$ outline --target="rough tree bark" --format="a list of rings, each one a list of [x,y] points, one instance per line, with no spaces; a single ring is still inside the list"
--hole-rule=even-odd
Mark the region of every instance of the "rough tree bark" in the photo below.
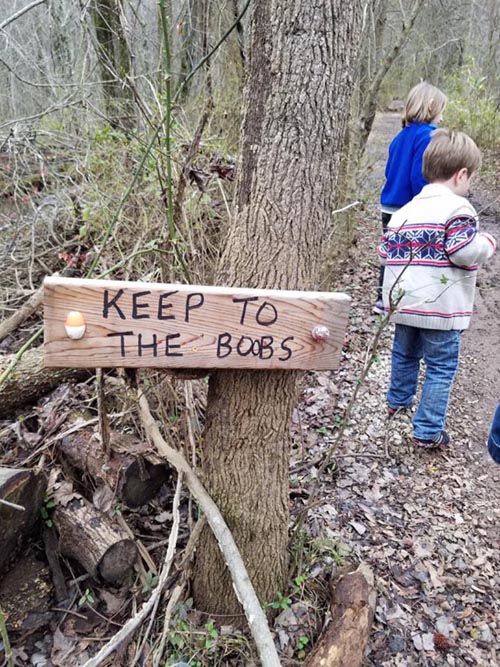
[[[253,3],[241,164],[233,221],[218,272],[218,284],[252,287],[290,289],[316,289],[331,228],[336,179],[352,87],[351,73],[358,45],[361,2],[258,0]],[[239,547],[260,601],[272,601],[286,580],[287,553],[289,427],[300,374],[293,372],[219,371],[210,378],[206,426],[202,449],[204,482],[223,513]],[[197,552],[193,588],[196,607],[212,614],[241,614],[217,545],[206,529]]]

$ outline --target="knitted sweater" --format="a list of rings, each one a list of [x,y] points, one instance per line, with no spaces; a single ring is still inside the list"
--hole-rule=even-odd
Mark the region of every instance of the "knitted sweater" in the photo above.
[[[385,267],[383,290],[384,307],[388,311],[390,299],[394,304],[402,294],[392,319],[397,323],[423,328],[446,330],[468,328],[473,308],[477,269],[479,264],[490,258],[496,247],[495,240],[488,234],[478,232],[477,213],[467,199],[453,193],[446,185],[435,183],[426,186],[413,200],[393,214],[379,248],[379,255]]]
[[[428,123],[419,123],[414,122],[403,128],[392,141],[389,147],[389,155],[385,171],[386,181],[381,193],[381,201],[382,209],[394,210],[408,203],[414,196],[418,194],[427,183],[422,174],[422,166],[423,154],[430,141],[431,133],[436,129],[436,125]]]

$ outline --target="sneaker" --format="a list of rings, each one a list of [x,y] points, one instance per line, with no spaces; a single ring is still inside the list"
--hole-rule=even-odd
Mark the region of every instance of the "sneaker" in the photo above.
[[[381,315],[385,315],[385,311],[383,302],[380,298],[374,305],[372,308],[372,313]]]
[[[430,440],[420,439],[414,438],[413,442],[414,446],[423,448],[428,449],[433,449],[440,448],[444,447],[449,444],[450,440],[449,436],[446,431],[442,430],[435,438]]]
[[[394,415],[402,413],[411,410],[412,406],[402,406],[395,408],[387,404],[387,412],[389,417],[393,417]]]

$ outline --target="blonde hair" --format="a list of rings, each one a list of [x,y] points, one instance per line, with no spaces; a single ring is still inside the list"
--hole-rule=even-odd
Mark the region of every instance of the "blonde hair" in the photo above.
[[[444,109],[447,103],[448,99],[444,93],[440,90],[426,81],[422,81],[411,89],[408,95],[402,117],[402,127],[409,126],[412,122],[423,123],[429,123],[439,115]]]
[[[423,166],[422,173],[427,182],[446,181],[463,168],[467,168],[469,177],[481,167],[481,152],[475,143],[467,134],[445,128],[435,130],[432,134],[431,140],[423,155]]]

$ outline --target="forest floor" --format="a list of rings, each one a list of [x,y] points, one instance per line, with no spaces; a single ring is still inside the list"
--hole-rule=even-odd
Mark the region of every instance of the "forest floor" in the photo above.
[[[349,430],[338,452],[336,484],[323,487],[323,501],[330,492],[331,504],[325,503],[315,511],[316,519],[360,559],[368,562],[376,573],[377,607],[366,667],[401,667],[445,665],[497,667],[500,663],[500,470],[489,457],[485,445],[490,422],[500,395],[498,385],[500,374],[499,336],[500,328],[500,252],[480,270],[472,328],[463,334],[460,368],[455,381],[447,422],[452,444],[441,452],[416,451],[411,444],[411,424],[408,416],[387,417],[385,399],[390,369],[390,350],[393,325],[384,330],[378,355],[353,409]],[[337,408],[346,405],[363,363],[363,352],[377,325],[377,317],[371,314],[377,277],[376,250],[380,229],[378,201],[388,143],[399,129],[399,114],[386,114],[378,116],[369,145],[364,212],[360,217],[356,243],[345,270],[337,282],[340,290],[348,284],[353,303],[348,346],[340,370],[330,375],[337,398]],[[473,184],[472,202],[480,213],[480,227],[500,240],[500,193],[495,175],[495,156],[489,155],[480,177]],[[311,439],[331,440],[333,435],[317,435],[334,430],[317,403],[301,407],[302,434],[312,427],[317,428]]]
[[[339,572],[363,560],[374,570],[377,608],[364,667],[462,666],[497,667],[500,663],[500,469],[489,458],[485,445],[489,423],[499,398],[500,252],[480,271],[472,329],[463,334],[461,364],[454,386],[447,427],[453,442],[446,450],[435,452],[415,451],[411,443],[411,424],[408,416],[387,417],[385,399],[390,370],[391,324],[384,328],[371,370],[361,386],[342,440],[336,444],[338,430],[365,363],[368,349],[382,321],[371,313],[378,275],[377,245],[381,227],[378,202],[388,144],[399,128],[397,113],[378,116],[370,141],[355,244],[336,270],[335,289],[351,293],[353,306],[340,369],[329,373],[307,373],[293,422],[294,445],[291,460],[291,511],[294,518],[307,501],[317,472],[316,463],[332,445],[336,447],[332,465],[321,480],[319,502],[307,514],[311,539],[301,555],[302,575],[278,603],[282,610],[273,626],[283,665],[301,665],[301,644],[306,652],[317,636],[323,621],[320,601],[314,609],[314,591],[321,591],[332,569]],[[137,607],[146,588],[138,584],[114,591],[88,579],[75,565],[67,574],[74,597],[70,613],[41,620],[36,629],[13,635],[16,665],[80,667]],[[53,416],[67,409],[94,405],[93,385],[88,383],[61,388],[26,412],[37,432],[30,432],[30,420],[3,420],[0,462],[12,466],[41,441],[55,442],[66,426],[63,419],[54,431]],[[205,625],[207,633],[195,633],[198,649],[189,654],[189,603],[185,601],[183,613],[174,618],[162,665],[170,655],[200,667],[255,665],[224,642],[231,629]],[[171,488],[146,508],[122,514],[159,565],[171,516]],[[500,190],[494,174],[495,155],[489,155],[481,176],[474,185],[472,201],[480,214],[481,226],[500,240]],[[151,664],[157,644],[145,634],[105,665]],[[0,604],[10,599],[12,608],[19,604],[18,579],[0,585]],[[52,448],[44,451],[46,469],[57,462],[58,453]],[[40,563],[44,560],[41,543],[31,547]],[[20,342],[13,337],[5,351],[14,352]],[[154,626],[161,636],[163,622],[159,614]],[[40,572],[49,580],[48,567],[40,565]],[[172,427],[182,436],[181,420]],[[51,604],[41,599],[44,613]],[[178,542],[185,544],[186,527]],[[118,393],[117,381],[111,391]]]

